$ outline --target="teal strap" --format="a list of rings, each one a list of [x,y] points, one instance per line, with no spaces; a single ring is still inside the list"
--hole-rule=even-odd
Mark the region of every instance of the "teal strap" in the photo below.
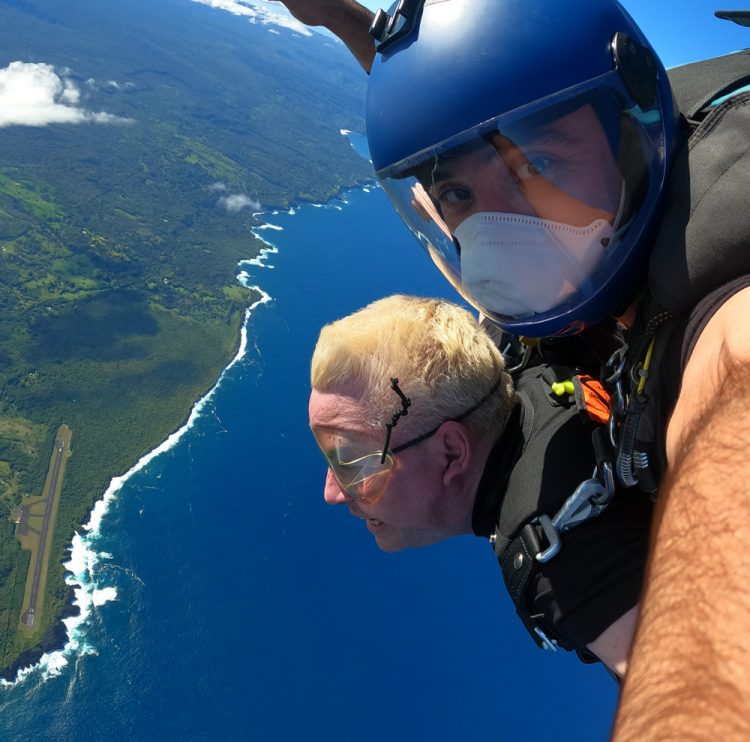
[[[719,105],[730,98],[741,93],[745,92],[750,91],[750,84],[739,88],[735,90],[712,101],[710,105],[713,107]]]

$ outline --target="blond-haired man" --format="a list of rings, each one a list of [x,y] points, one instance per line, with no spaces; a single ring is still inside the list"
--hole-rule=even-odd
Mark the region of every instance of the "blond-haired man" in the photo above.
[[[594,463],[589,429],[567,397],[561,401],[550,390],[550,368],[540,364],[521,373],[515,392],[500,352],[468,312],[446,301],[392,295],[323,328],[312,359],[309,414],[312,431],[328,463],[324,498],[330,504],[346,504],[353,516],[363,520],[380,548],[389,552],[430,545],[455,535],[473,533],[490,539],[502,567],[504,579],[521,619],[538,644],[576,649],[583,658],[595,656],[620,675],[624,672],[635,620],[646,555],[651,505],[639,496],[615,496],[601,515],[565,532],[562,544],[543,541],[542,517],[554,515],[591,472]]]

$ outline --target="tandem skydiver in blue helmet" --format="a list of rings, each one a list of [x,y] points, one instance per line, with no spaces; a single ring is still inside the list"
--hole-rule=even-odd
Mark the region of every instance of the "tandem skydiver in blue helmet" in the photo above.
[[[381,42],[371,73],[367,102],[367,133],[372,160],[379,180],[396,209],[439,268],[463,297],[501,328],[515,335],[539,337],[571,334],[628,308],[643,280],[668,172],[675,131],[674,103],[665,71],[642,33],[618,2],[595,0],[443,0],[402,3],[374,20]]]
[[[543,340],[511,371],[522,382],[542,381],[555,360],[581,368],[580,350],[598,350],[609,334],[620,344],[596,373],[611,396],[606,425],[593,432],[597,484],[607,484],[613,467],[627,504],[640,492],[658,500],[636,637],[612,737],[618,742],[658,739],[750,739],[750,555],[748,481],[750,477],[750,248],[750,48],[669,69],[669,81],[639,29],[614,0],[404,0],[374,17],[354,0],[282,0],[301,21],[325,26],[346,43],[366,72],[372,70],[367,119],[373,163],[389,195],[417,237],[452,284],[504,329],[529,336],[573,335]],[[532,539],[514,554],[497,538],[506,586],[515,600],[536,552]],[[542,448],[529,473],[555,471],[553,448],[531,435]],[[552,520],[594,503],[579,488]],[[715,11],[716,16],[748,28],[750,10]],[[556,405],[549,392],[532,408],[535,421]],[[538,372],[525,359],[543,359]],[[620,322],[598,322],[614,314]],[[596,540],[611,551],[610,540]]]

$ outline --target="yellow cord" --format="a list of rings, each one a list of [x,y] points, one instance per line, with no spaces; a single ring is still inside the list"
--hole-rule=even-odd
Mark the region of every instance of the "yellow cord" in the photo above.
[[[639,371],[640,380],[637,389],[637,394],[642,394],[646,381],[652,357],[653,350],[655,342],[655,335],[650,341],[642,367]]]

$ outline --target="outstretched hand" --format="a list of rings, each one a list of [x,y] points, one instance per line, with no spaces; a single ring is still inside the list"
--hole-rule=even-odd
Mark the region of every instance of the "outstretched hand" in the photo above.
[[[372,12],[354,0],[272,0],[276,2],[281,2],[296,19],[308,26],[324,26],[341,39],[347,46],[365,71],[369,73],[375,54],[375,44],[368,32],[373,16]]]
[[[331,19],[332,15],[349,5],[345,0],[271,0],[282,3],[296,19],[309,26],[327,26]]]

